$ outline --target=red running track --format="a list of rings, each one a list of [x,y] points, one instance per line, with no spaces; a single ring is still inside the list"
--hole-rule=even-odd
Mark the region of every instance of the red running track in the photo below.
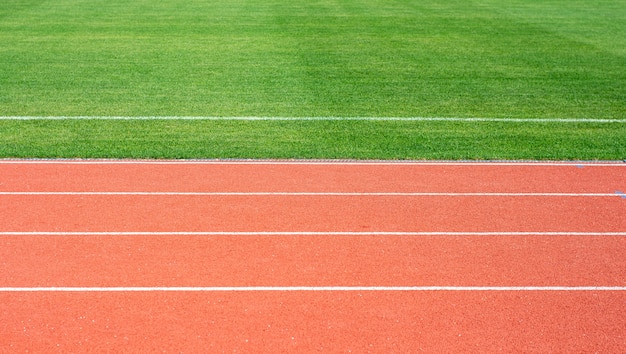
[[[486,163],[145,162],[2,161],[0,169],[0,352],[82,352],[86,351],[165,352],[420,352],[496,351],[619,352],[626,350],[626,200],[626,164]],[[409,291],[397,287],[432,287],[440,290],[417,288]],[[245,287],[287,287],[271,290]]]

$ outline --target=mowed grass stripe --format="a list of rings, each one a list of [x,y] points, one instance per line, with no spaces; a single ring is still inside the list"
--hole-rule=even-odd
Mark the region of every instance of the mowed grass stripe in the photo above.
[[[61,120],[0,120],[0,158],[126,158],[171,159],[222,158],[289,159],[320,159],[497,160],[622,160],[626,157],[626,146],[623,142],[626,131],[626,123],[578,122],[516,122],[482,121],[427,121],[405,120],[381,121],[361,120],[136,120],[65,119]]]
[[[294,2],[287,0],[180,1],[176,0],[55,0],[47,1],[17,0],[0,2],[0,116],[241,116],[518,117],[625,118],[626,47],[625,10],[622,0],[590,1],[494,0],[422,0],[323,0]]]

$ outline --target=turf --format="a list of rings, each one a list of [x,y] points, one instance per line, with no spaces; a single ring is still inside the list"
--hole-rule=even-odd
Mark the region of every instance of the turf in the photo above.
[[[436,122],[306,121],[124,121],[113,123],[100,120],[70,121],[42,121],[0,122],[0,129],[4,132],[0,152],[0,156],[22,157],[145,158],[290,158],[340,159],[344,158],[367,159],[537,159],[560,160],[591,159],[614,160],[626,156],[626,145],[623,138],[626,134],[626,124],[526,123],[482,122]]]
[[[145,0],[17,0],[0,2],[0,116],[205,116],[462,117],[579,118],[626,119],[626,7],[622,1],[464,0],[321,0],[317,1],[255,0],[211,1]],[[3,121],[0,125],[0,157],[133,157],[442,158],[518,158],[607,159],[624,158],[625,123],[597,125],[522,124],[386,123],[272,122],[127,122],[111,121],[31,122]]]

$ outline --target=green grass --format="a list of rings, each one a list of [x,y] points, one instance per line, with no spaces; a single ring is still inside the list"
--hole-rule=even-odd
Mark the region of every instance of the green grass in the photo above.
[[[623,138],[626,134],[626,124],[532,123],[480,122],[338,121],[165,121],[122,121],[114,122],[98,120],[83,121],[70,120],[66,121],[42,121],[0,122],[0,128],[3,132],[3,141],[0,145],[0,156],[23,157],[142,158],[325,158],[388,159],[537,159],[593,159],[614,160],[626,157],[626,145]]]
[[[623,0],[509,0],[320,0],[316,1],[260,0],[207,1],[203,0],[16,0],[0,2],[0,116],[129,116],[450,117],[585,118],[626,119],[626,7]],[[37,122],[1,121],[0,126],[0,157],[118,157],[201,158],[205,157],[362,158],[460,158],[625,159],[626,123],[586,124],[395,122],[279,122],[45,121]]]

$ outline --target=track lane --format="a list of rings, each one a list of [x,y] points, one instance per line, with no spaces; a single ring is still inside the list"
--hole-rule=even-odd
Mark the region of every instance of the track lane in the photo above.
[[[625,292],[435,292],[336,292],[166,293],[58,293],[28,294],[0,293],[0,310],[3,320],[0,330],[3,337],[3,348],[16,352],[83,352],[87,351],[180,352],[270,352],[275,353],[298,352],[468,352],[478,351],[529,352],[622,352],[625,346],[626,317],[624,313]]]
[[[408,236],[377,236],[373,235],[351,236],[332,235],[316,236],[287,235],[281,236],[99,236],[17,236],[1,235],[0,241],[0,281],[3,287],[186,287],[315,286],[626,286],[626,236]]]
[[[449,192],[468,192],[515,193],[523,192],[546,193],[613,193],[617,190],[626,191],[626,164],[562,163],[545,164],[473,163],[328,163],[269,162],[261,163],[231,162],[114,162],[50,161],[46,162],[10,161],[0,161],[0,191],[99,191],[122,192],[126,191],[213,192]]]
[[[0,222],[3,231],[245,231],[253,232],[266,231],[451,231],[465,232],[474,231],[534,231],[597,232],[626,231],[626,199],[617,196],[613,198],[508,197],[473,196],[463,197],[424,196],[420,197],[372,196],[162,196],[94,195],[90,196],[62,195],[0,195]]]

